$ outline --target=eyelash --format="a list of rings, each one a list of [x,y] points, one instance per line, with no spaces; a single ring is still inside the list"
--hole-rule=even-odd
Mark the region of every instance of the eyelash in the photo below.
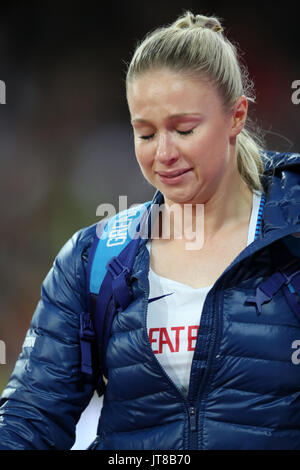
[[[189,135],[193,133],[193,129],[186,131],[181,131],[177,130],[176,132],[180,135],[185,136]],[[148,136],[140,136],[140,139],[145,140],[149,140],[153,138],[154,136],[154,134],[152,134]]]

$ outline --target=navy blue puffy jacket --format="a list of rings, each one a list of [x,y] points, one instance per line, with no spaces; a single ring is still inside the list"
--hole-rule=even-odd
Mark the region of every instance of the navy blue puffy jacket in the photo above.
[[[245,303],[246,297],[255,295],[256,288],[276,271],[279,262],[297,254],[288,248],[291,233],[300,232],[300,154],[269,153],[273,160],[273,165],[267,165],[265,175],[266,201],[263,217],[263,229],[260,238],[243,250],[222,275],[208,294],[202,316],[192,365],[188,397],[183,396],[163,370],[152,351],[146,328],[149,257],[144,240],[140,246],[135,262],[131,280],[134,299],[125,312],[117,314],[107,352],[108,380],[98,431],[98,436],[93,445],[95,449],[300,449],[300,365],[292,361],[293,345],[300,337],[300,324],[280,289],[269,302],[263,305],[261,315],[257,314],[255,305]],[[90,376],[80,373],[79,313],[85,310],[85,272],[88,254],[97,224],[76,233],[61,250],[42,286],[41,299],[36,309],[20,355],[0,403],[0,449],[69,449],[74,444],[76,423],[95,391]]]

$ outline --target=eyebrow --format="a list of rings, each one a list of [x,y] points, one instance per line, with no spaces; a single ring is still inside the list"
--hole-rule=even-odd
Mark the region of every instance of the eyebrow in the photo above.
[[[174,119],[182,117],[190,116],[191,117],[199,117],[202,115],[199,113],[190,112],[186,112],[184,113],[179,113],[171,115],[168,116],[167,119]],[[131,121],[132,123],[136,123],[135,122],[148,124],[149,122],[148,120],[140,118],[136,118]]]

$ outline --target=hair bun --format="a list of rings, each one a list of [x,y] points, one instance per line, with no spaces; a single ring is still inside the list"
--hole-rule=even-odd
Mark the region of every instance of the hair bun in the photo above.
[[[216,32],[222,32],[223,28],[219,20],[215,17],[209,17],[201,15],[195,15],[189,11],[181,17],[177,19],[174,23],[174,27],[179,29],[183,29],[195,27],[200,27],[210,29]]]

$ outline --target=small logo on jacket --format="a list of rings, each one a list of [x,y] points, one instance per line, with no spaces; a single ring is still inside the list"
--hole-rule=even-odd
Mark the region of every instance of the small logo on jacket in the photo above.
[[[154,297],[148,300],[148,304],[149,303],[160,300],[160,299],[173,294],[174,293],[168,293],[170,294],[166,294],[156,297]]]

